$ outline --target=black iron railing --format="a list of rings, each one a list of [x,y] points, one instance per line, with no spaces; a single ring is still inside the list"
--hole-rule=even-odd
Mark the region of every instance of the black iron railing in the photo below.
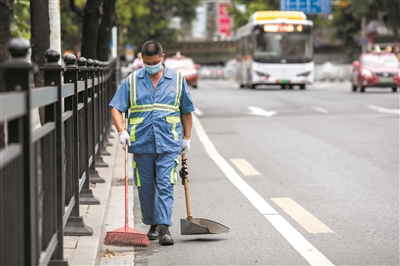
[[[49,50],[45,53],[46,63],[41,69],[44,73],[45,87],[33,89],[33,65],[25,59],[30,45],[26,39],[13,39],[10,43],[9,48],[12,58],[1,66],[5,80],[6,92],[0,94],[0,106],[1,110],[0,121],[7,129],[8,140],[6,147],[0,150],[0,265],[68,265],[63,253],[63,235],[85,236],[93,234],[93,230],[85,224],[79,210],[79,204],[101,204],[93,194],[89,183],[102,183],[106,182],[98,174],[95,167],[109,167],[100,157],[107,154],[105,149],[111,128],[111,121],[108,105],[116,90],[117,84],[115,67],[116,61],[102,62],[81,57],[77,61],[75,55],[68,55],[64,58],[65,68],[59,64],[60,54],[54,50]],[[31,109],[43,107],[45,111],[45,122],[39,128],[31,129]]]

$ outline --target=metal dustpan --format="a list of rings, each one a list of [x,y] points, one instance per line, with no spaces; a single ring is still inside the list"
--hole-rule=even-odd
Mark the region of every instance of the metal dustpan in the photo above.
[[[182,155],[181,159],[182,161],[182,168],[180,171],[180,175],[182,179],[182,184],[184,185],[185,193],[186,204],[187,214],[187,219],[181,219],[181,235],[188,235],[211,234],[216,234],[227,233],[229,232],[229,228],[217,222],[211,220],[200,218],[194,218],[191,216],[190,201],[188,182],[187,160],[186,155]]]

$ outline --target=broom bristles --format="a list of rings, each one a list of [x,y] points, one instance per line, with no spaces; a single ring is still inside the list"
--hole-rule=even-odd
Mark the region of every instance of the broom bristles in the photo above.
[[[106,233],[106,236],[104,242],[105,245],[108,245],[124,247],[131,247],[140,246],[145,247],[149,246],[150,243],[148,238],[147,235],[133,229],[125,226],[123,227]]]

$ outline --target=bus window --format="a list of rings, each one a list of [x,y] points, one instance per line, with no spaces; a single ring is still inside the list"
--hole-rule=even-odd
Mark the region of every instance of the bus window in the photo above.
[[[254,60],[260,62],[274,62],[281,59],[287,59],[287,62],[293,61],[294,62],[304,62],[312,60],[312,38],[309,31],[297,32],[264,32],[264,30],[258,29],[254,31]]]

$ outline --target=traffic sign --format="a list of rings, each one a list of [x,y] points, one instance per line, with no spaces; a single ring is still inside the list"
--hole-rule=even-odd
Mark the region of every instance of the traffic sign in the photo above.
[[[280,10],[283,11],[301,11],[307,14],[327,14],[331,13],[332,9],[332,7],[331,0],[280,0]]]

